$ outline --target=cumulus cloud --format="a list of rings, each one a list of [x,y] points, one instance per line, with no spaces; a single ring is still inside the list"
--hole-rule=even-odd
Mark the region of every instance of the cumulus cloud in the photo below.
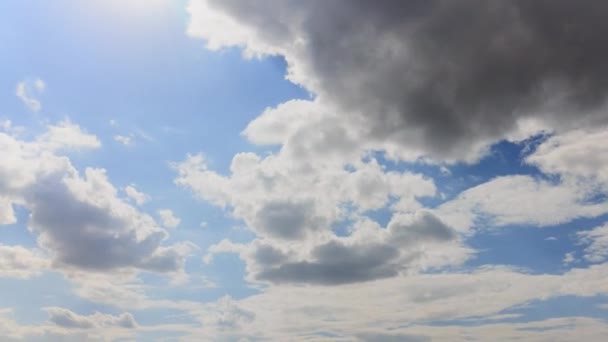
[[[126,195],[131,199],[138,205],[142,205],[143,204],[149,199],[148,195],[142,192],[138,191],[134,185],[127,185],[124,190]]]
[[[205,262],[210,262],[216,253],[238,253],[246,263],[251,280],[278,284],[285,283],[297,283],[327,285],[336,285],[369,281],[379,279],[393,277],[405,272],[415,272],[421,269],[433,268],[460,264],[466,260],[472,251],[461,245],[455,231],[430,212],[420,211],[413,214],[403,214],[394,216],[386,229],[368,220],[362,220],[353,227],[350,235],[343,237],[336,236],[311,242],[285,244],[257,239],[248,244],[236,244],[226,240],[210,247],[205,258]]]
[[[541,120],[554,127],[589,125],[606,119],[602,111],[608,86],[603,30],[608,6],[594,2],[544,1],[531,3],[527,1],[421,1],[407,2],[388,0],[372,4],[365,1],[308,1],[304,3],[272,1],[263,5],[239,1],[192,0],[189,5],[191,21],[187,32],[192,36],[203,38],[211,49],[233,46],[243,47],[249,55],[280,55],[285,57],[289,66],[289,78],[314,92],[318,97],[335,105],[343,115],[365,129],[359,132],[359,139],[389,141],[409,149],[413,148],[440,158],[469,158],[485,144],[504,137],[517,129],[521,122],[532,118]],[[288,128],[272,122],[264,122],[279,128],[283,135]],[[276,142],[268,136],[257,141]]]
[[[28,207],[32,211],[30,223],[34,232],[38,234],[40,244],[53,252],[55,260],[63,264],[93,269],[109,269],[123,267],[146,267],[156,264],[152,261],[166,257],[158,254],[161,243],[167,234],[155,224],[153,219],[139,212],[116,197],[116,190],[109,182],[103,170],[87,168],[85,172],[85,177],[81,178],[76,175],[65,179],[60,175],[52,175],[46,179],[42,179],[25,190],[24,196]]]
[[[316,222],[316,220],[312,201],[298,203],[286,202],[272,202],[264,204],[256,214],[253,225],[261,231],[266,231],[269,235],[285,239],[299,239],[304,237],[307,231],[318,229],[318,225],[322,225],[322,222]]]
[[[184,162],[174,164],[178,174],[175,183],[192,190],[200,197],[222,207],[231,206],[236,216],[244,219],[248,226],[261,236],[289,240],[297,240],[311,238],[311,233],[323,234],[331,230],[331,224],[349,215],[344,206],[352,206],[354,210],[360,213],[370,210],[383,208],[393,200],[394,209],[407,212],[421,209],[418,198],[436,195],[436,189],[433,181],[419,174],[393,171],[385,172],[375,159],[355,161],[348,165],[341,161],[337,163],[330,159],[317,160],[311,164],[300,164],[294,156],[282,149],[279,154],[262,158],[252,153],[240,153],[234,157],[231,166],[231,175],[225,176],[208,169],[204,158],[201,154],[188,156]]]
[[[305,261],[286,263],[262,271],[256,278],[277,283],[310,283],[331,285],[367,281],[375,279],[390,277],[397,275],[398,269],[394,263],[399,255],[398,250],[388,245],[372,244],[366,244],[359,246],[348,247],[333,241],[326,244],[315,247],[311,254],[313,261]]]
[[[32,111],[37,112],[41,109],[41,103],[35,96],[44,92],[46,88],[46,85],[44,81],[38,78],[31,80],[25,80],[18,83],[16,87],[16,96],[23,102],[26,107]]]
[[[158,214],[161,219],[163,226],[169,228],[175,228],[180,224],[181,220],[182,219],[180,219],[174,215],[173,211],[168,209],[162,209],[158,211]]]
[[[462,263],[471,252],[461,243],[454,231],[433,214],[422,210],[419,197],[435,196],[436,190],[433,181],[419,174],[384,170],[375,158],[364,156],[350,161],[331,159],[318,159],[311,163],[300,163],[295,155],[284,145],[279,152],[264,158],[252,153],[237,154],[233,159],[228,177],[209,170],[203,155],[190,155],[184,162],[173,164],[178,174],[175,182],[194,191],[198,196],[221,207],[229,207],[235,217],[241,218],[259,238],[247,245],[237,245],[225,240],[210,248],[204,261],[210,262],[214,254],[224,252],[239,253],[246,262],[250,280],[275,283],[309,283],[331,285],[365,281],[394,276],[402,272]],[[387,230],[367,218],[366,211],[387,208],[395,213]],[[349,221],[347,236],[338,236],[333,228],[335,224]]]
[[[137,327],[137,323],[131,314],[126,312],[116,316],[108,314],[104,314],[97,312],[87,316],[77,314],[67,309],[58,307],[48,307],[43,309],[49,314],[49,321],[58,326],[70,329],[87,329],[102,328],[117,327],[129,329]]]
[[[65,147],[96,147],[97,138],[84,133],[78,126],[64,122],[57,126],[50,126],[48,131],[33,141],[22,141],[0,132],[0,144],[4,153],[0,166],[0,196],[12,203],[25,207],[30,211],[29,226],[32,232],[36,234],[39,245],[48,252],[55,265],[95,270],[111,270],[123,268],[137,268],[164,272],[179,270],[186,254],[186,249],[179,245],[167,246],[161,245],[167,234],[151,217],[139,211],[118,197],[116,188],[112,185],[103,169],[86,168],[83,175],[74,168],[67,157],[56,154]]]
[[[95,149],[101,147],[101,144],[98,138],[94,135],[88,133],[79,126],[66,119],[66,120],[60,122],[56,125],[51,125],[47,127],[47,132],[38,137],[38,142],[45,145],[45,147],[52,150],[63,149]]]

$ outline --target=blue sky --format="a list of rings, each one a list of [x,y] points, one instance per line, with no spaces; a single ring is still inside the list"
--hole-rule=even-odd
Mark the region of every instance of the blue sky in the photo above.
[[[25,0],[0,3],[0,145],[4,154],[0,162],[0,334],[8,340],[40,341],[255,341],[269,340],[404,341],[508,340],[599,340],[608,333],[608,150],[603,146],[608,137],[604,100],[608,89],[599,76],[606,72],[594,33],[605,27],[588,13],[607,11],[604,5],[574,5],[571,32],[565,35],[560,25],[568,2],[556,1],[546,17],[521,4],[502,4],[505,14],[514,9],[529,16],[514,18],[469,1],[442,7],[435,1],[421,7],[389,1],[372,6],[357,2],[291,2],[119,0],[86,2]],[[502,21],[518,24],[521,32],[489,23]],[[577,51],[563,50],[565,42],[579,42]],[[489,20],[474,21],[462,14],[471,12]],[[574,57],[586,59],[589,67],[581,68]],[[547,51],[564,58],[544,59]]]

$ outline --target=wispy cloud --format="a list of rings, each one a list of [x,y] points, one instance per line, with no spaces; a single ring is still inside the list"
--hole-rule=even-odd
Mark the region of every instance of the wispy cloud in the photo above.
[[[45,82],[39,78],[35,78],[37,79],[20,81],[16,87],[16,96],[23,102],[26,107],[32,111],[37,112],[41,110],[42,106],[40,101],[36,96],[45,92],[46,86]]]

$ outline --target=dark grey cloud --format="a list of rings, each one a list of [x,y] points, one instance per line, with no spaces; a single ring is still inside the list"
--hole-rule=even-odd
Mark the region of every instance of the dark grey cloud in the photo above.
[[[283,264],[278,267],[266,269],[257,275],[257,279],[270,281],[276,283],[307,283],[327,285],[332,285],[366,281],[394,276],[399,272],[396,263],[400,251],[390,246],[381,244],[346,246],[338,242],[333,241],[316,247],[313,253],[313,261],[307,261],[288,263]]]
[[[259,231],[276,238],[291,240],[301,239],[306,235],[307,231],[316,230],[321,223],[315,215],[313,202],[309,201],[299,202],[282,201],[268,202],[257,212],[253,226]]]
[[[399,220],[394,220],[387,226],[391,234],[391,240],[394,244],[402,246],[414,245],[418,243],[431,242],[447,242],[456,239],[457,235],[453,228],[448,226],[432,213],[425,211],[421,211],[416,218],[403,222]]]
[[[255,250],[253,255],[255,262],[264,265],[268,265],[270,266],[279,264],[287,259],[287,256],[283,252],[276,248],[270,245],[259,245]]]
[[[295,70],[303,70],[309,79],[298,79],[324,99],[339,105],[347,115],[361,114],[368,138],[399,143],[404,146],[422,149],[437,157],[461,157],[478,143],[499,139],[515,128],[519,119],[526,117],[544,118],[556,126],[579,125],[606,121],[607,115],[601,110],[608,91],[608,23],[608,3],[594,0],[510,0],[418,0],[266,1],[210,0],[210,4],[249,28],[260,42],[258,49],[284,54]]]

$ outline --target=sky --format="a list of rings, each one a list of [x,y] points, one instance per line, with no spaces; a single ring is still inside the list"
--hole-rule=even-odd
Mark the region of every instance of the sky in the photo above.
[[[2,341],[528,341],[602,341],[608,334],[608,95],[607,4],[599,1],[397,0],[278,1],[218,0],[112,0],[70,1],[10,0],[0,2],[0,331]]]

